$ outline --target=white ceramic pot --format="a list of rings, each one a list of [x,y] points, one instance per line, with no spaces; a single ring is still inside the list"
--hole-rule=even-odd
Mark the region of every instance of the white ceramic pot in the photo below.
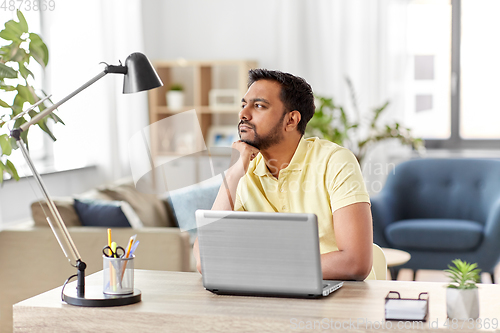
[[[175,90],[172,90],[167,92],[166,97],[167,101],[167,105],[169,109],[174,111],[178,111],[182,109],[184,105],[184,92]]]
[[[455,318],[459,320],[468,320],[469,318],[476,319],[479,317],[479,305],[478,288],[472,289],[463,289],[447,288],[446,296],[447,302],[447,313],[448,317],[452,319]]]

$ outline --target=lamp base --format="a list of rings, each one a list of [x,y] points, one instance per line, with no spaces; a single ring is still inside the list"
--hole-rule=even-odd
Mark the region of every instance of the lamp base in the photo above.
[[[97,287],[87,286],[86,288],[84,297],[78,297],[76,288],[72,288],[68,290],[65,289],[62,296],[63,300],[70,305],[88,307],[107,307],[127,305],[137,303],[141,301],[141,291],[135,288],[133,294],[121,295],[110,295],[104,294],[101,287]]]

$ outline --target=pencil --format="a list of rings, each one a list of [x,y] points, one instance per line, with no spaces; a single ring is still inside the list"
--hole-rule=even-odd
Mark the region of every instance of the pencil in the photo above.
[[[112,238],[111,237],[111,229],[109,228],[107,229],[108,239],[108,245],[111,249]]]
[[[136,236],[137,235],[135,235],[130,238],[126,253],[125,258],[129,258],[129,257],[133,243],[134,243]],[[125,260],[123,268],[121,275],[121,277],[120,281],[123,282],[123,279],[125,272],[127,264],[127,260],[126,262]]]

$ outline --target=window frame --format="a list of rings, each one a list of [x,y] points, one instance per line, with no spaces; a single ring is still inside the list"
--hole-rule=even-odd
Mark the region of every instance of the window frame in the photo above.
[[[452,29],[451,62],[451,108],[450,112],[451,120],[451,136],[447,139],[424,139],[426,148],[431,149],[448,149],[452,150],[471,149],[500,149],[500,139],[465,139],[460,136],[460,117],[461,79],[460,64],[461,56],[460,52],[461,42],[461,0],[451,0],[452,10]]]

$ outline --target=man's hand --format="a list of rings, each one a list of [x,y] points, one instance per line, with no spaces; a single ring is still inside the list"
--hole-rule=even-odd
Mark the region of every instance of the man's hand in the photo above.
[[[231,166],[238,166],[232,170],[238,174],[241,174],[240,178],[245,174],[251,161],[256,157],[259,152],[258,149],[240,140],[238,140],[231,145],[233,149],[239,152],[239,157],[234,150],[231,159]]]

